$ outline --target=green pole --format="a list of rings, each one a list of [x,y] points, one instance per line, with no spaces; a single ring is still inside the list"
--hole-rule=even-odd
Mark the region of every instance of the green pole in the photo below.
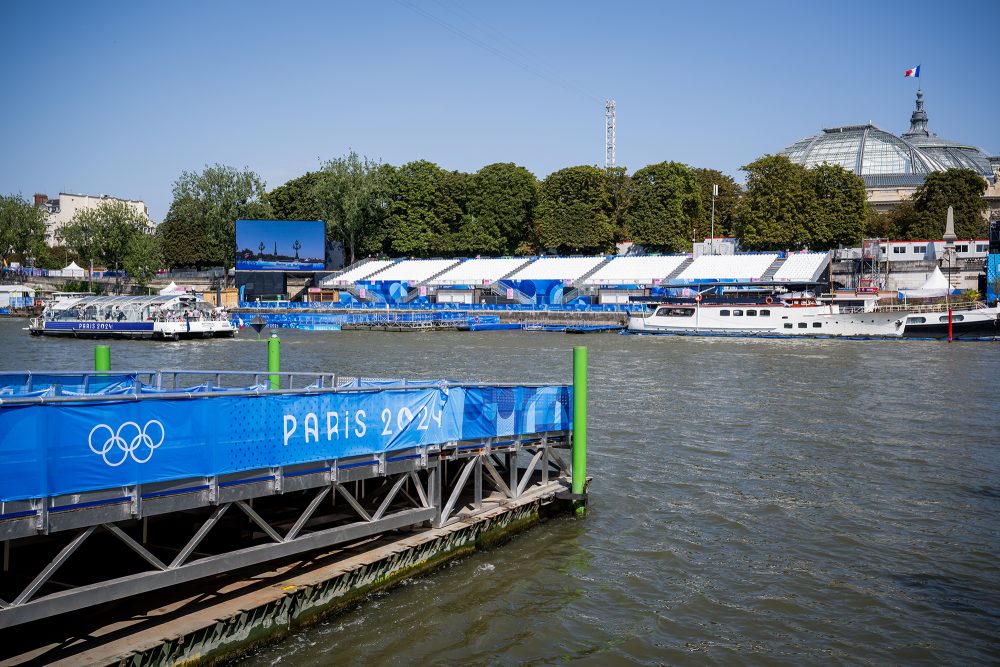
[[[280,376],[276,374],[280,372],[280,340],[276,334],[272,334],[271,338],[268,339],[268,369],[269,373],[270,389],[277,390],[281,388],[280,383]]]
[[[586,481],[586,442],[587,420],[587,346],[578,346],[573,349],[573,431],[572,454],[572,494],[577,495],[582,495],[585,489]],[[577,507],[577,513],[583,513],[583,506]]]
[[[110,371],[110,347],[107,345],[96,345],[94,353],[94,365],[95,371]]]

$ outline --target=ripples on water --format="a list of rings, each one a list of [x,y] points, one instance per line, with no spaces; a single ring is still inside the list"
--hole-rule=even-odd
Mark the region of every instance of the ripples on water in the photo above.
[[[573,344],[590,346],[590,472],[595,478],[587,518],[553,520],[501,547],[470,557],[375,597],[355,609],[248,658],[247,665],[406,664],[744,664],[978,664],[998,662],[1000,617],[1000,435],[1000,345],[971,343],[665,338],[508,333],[393,334],[364,332],[282,332],[284,370],[322,370],[357,375],[568,382]],[[249,340],[184,343],[114,342],[112,367],[257,369],[265,365],[264,348]],[[0,326],[6,350],[3,368],[85,368],[91,363],[93,342],[31,339],[9,320]]]

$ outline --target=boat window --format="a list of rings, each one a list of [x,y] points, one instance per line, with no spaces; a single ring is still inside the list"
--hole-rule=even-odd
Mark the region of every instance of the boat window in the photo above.
[[[791,323],[785,323],[784,326],[784,328],[788,329],[792,329],[793,327]]]
[[[747,316],[757,316],[757,311],[755,310],[747,310],[746,313]]]
[[[815,322],[813,323],[812,324],[813,328],[819,328],[823,325],[822,324],[821,322]]]
[[[743,310],[738,309],[733,311],[733,316],[743,316]]]
[[[728,310],[721,310],[720,312],[720,316],[728,316],[730,315],[730,311]]]
[[[908,317],[908,322],[912,324],[922,324],[926,322],[926,318],[924,317],[910,317],[909,319]]]
[[[661,307],[656,312],[656,316],[667,317],[690,317],[694,315],[696,309],[688,307]]]
[[[965,316],[958,314],[954,314],[952,318],[953,322],[963,321]],[[948,315],[942,315],[938,320],[943,323],[948,323]]]
[[[807,328],[807,323],[803,322],[799,323],[798,324],[798,328]]]
[[[765,317],[769,317],[770,315],[770,310],[768,309],[762,309],[764,310],[760,310],[760,316]]]

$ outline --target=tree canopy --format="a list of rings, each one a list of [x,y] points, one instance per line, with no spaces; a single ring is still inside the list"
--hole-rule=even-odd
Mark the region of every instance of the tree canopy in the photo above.
[[[393,195],[387,220],[389,250],[394,254],[424,257],[451,251],[451,232],[457,228],[463,212],[453,196],[461,190],[458,180],[433,162],[422,160],[404,164],[391,174],[391,188]]]
[[[948,207],[952,206],[954,210],[955,232],[959,239],[985,238],[988,229],[985,213],[987,204],[983,196],[987,186],[986,181],[974,171],[966,169],[950,169],[946,171],[928,174],[923,184],[917,188],[913,198],[914,208],[917,214],[916,218],[910,220],[909,226],[901,231],[904,238],[923,239],[940,239],[944,232]]]
[[[591,166],[575,166],[551,173],[541,184],[539,204],[536,213],[540,243],[545,248],[552,248],[561,253],[597,253],[610,251],[616,236],[611,217],[612,207],[608,177],[605,171]]]
[[[817,249],[828,249],[840,246],[849,247],[860,246],[863,239],[864,226],[869,213],[865,186],[862,178],[838,165],[823,164],[808,170],[807,175],[812,191],[814,206],[811,218],[808,222],[809,245]]]
[[[302,176],[291,180],[267,193],[266,199],[275,218],[282,220],[318,220],[325,218],[313,191],[314,187],[321,178],[321,172],[308,172]]]
[[[864,182],[860,177],[836,165],[825,164],[809,169],[794,163],[784,156],[766,156],[742,168],[747,172],[747,190],[741,201],[734,231],[746,247],[771,250],[809,248],[821,250],[833,248],[839,245],[854,246],[860,243],[866,221],[870,218]]]
[[[766,156],[741,168],[747,172],[747,190],[742,199],[737,222],[734,230],[744,246],[757,249],[789,249],[806,247],[810,242],[810,236],[805,223],[813,213],[814,195],[808,181],[806,169],[782,156]]]
[[[633,241],[653,250],[672,252],[690,249],[690,239],[703,215],[699,183],[695,172],[689,166],[676,162],[662,162],[639,170],[632,176],[630,202],[626,215],[626,226]]]
[[[354,262],[360,248],[376,248],[382,244],[372,242],[383,226],[388,207],[388,180],[390,173],[378,162],[351,151],[348,155],[325,162],[323,169],[314,176],[308,195],[314,203],[315,216],[326,221],[328,237],[343,241],[349,263]]]
[[[35,207],[19,195],[0,195],[0,259],[5,266],[13,258],[37,257],[45,249],[46,230],[45,221],[46,213],[41,209]]]
[[[270,203],[266,198],[265,182],[247,167],[241,170],[229,166],[217,164],[206,167],[201,173],[184,171],[173,185],[173,199],[166,217],[161,226],[167,226],[162,235],[164,256],[171,266],[183,264],[185,258],[191,258],[187,265],[193,264],[200,267],[215,265],[232,266],[235,261],[235,220],[240,219],[272,219],[273,215]]]
[[[469,253],[500,254],[513,254],[524,244],[533,243],[531,224],[533,213],[538,201],[539,191],[538,181],[530,171],[512,163],[495,163],[484,167],[472,176],[468,197],[467,214],[462,221],[459,235],[462,240],[458,245],[467,248]]]
[[[715,221],[714,230],[715,236],[720,237],[728,235],[732,232],[738,212],[739,204],[743,191],[740,185],[732,178],[715,169],[705,168],[694,168],[693,170],[698,180],[701,199],[702,219],[697,225],[696,238],[707,237],[712,234],[712,185],[718,185],[718,195],[715,199]]]
[[[151,235],[148,219],[124,201],[108,200],[93,208],[87,208],[77,211],[72,220],[60,230],[60,235],[68,247],[88,262],[95,261],[115,270],[123,269],[141,285],[146,285],[163,263],[156,238]]]

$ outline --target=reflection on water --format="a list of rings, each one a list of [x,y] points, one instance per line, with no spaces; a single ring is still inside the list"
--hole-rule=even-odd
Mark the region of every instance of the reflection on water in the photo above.
[[[283,370],[419,378],[569,381],[573,344],[590,346],[590,473],[596,477],[587,518],[551,521],[501,547],[448,565],[249,658],[248,665],[407,664],[756,664],[978,664],[995,662],[1000,652],[1000,492],[999,346],[987,343],[669,338],[513,333],[288,332],[281,332]],[[172,343],[112,342],[112,368],[262,369],[266,362],[265,348],[244,332],[239,339]],[[0,321],[4,369],[83,369],[92,365],[93,341],[30,339],[20,322]]]

